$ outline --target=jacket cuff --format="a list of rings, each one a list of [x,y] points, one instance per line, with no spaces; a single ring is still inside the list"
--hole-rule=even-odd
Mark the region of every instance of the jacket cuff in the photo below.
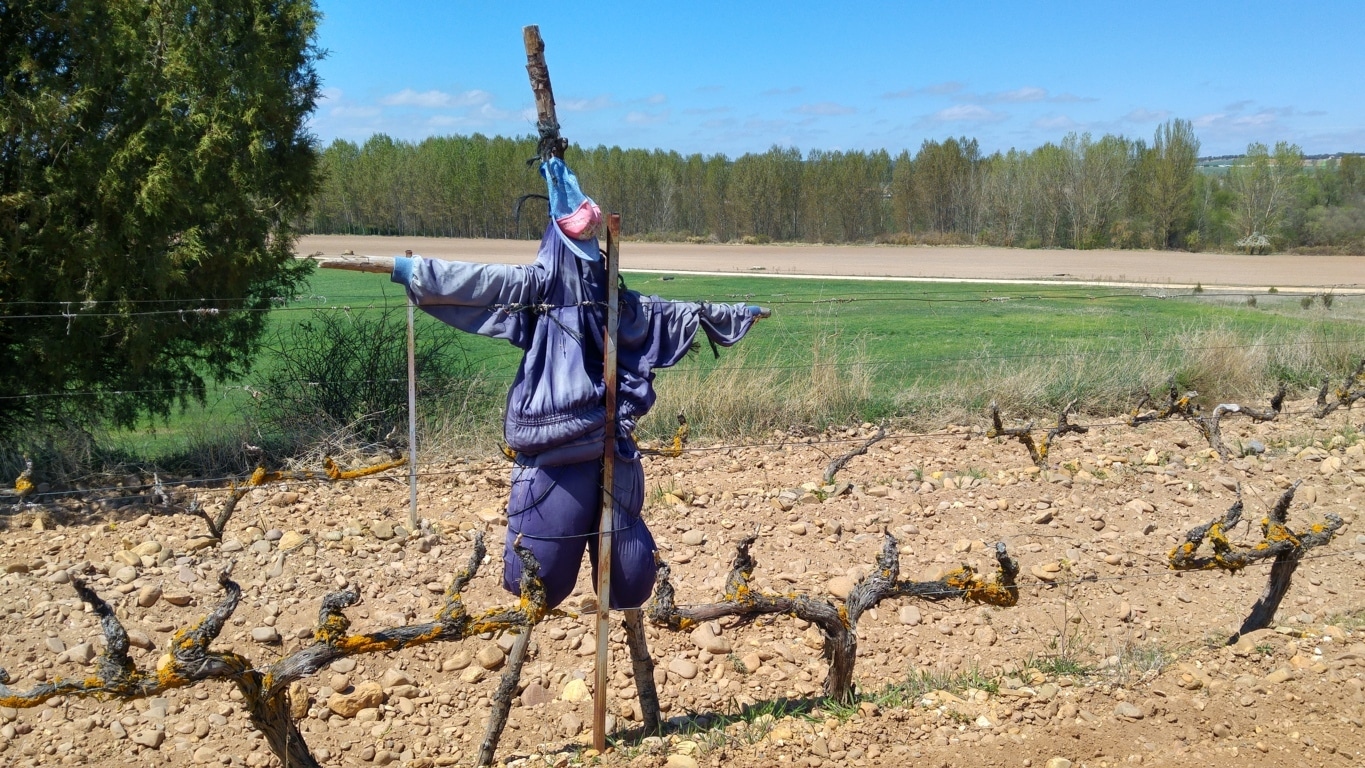
[[[395,256],[393,270],[391,274],[391,281],[408,287],[411,280],[413,267],[413,258],[402,256]]]

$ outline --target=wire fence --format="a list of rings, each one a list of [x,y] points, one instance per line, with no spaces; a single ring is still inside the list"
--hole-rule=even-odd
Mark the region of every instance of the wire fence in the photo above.
[[[217,525],[204,508],[221,503],[230,516],[232,506],[254,490],[253,502],[263,502],[275,492],[304,485],[320,486],[342,482],[393,483],[395,491],[405,490],[414,495],[424,482],[450,490],[444,479],[472,480],[471,476],[506,471],[493,460],[453,466],[451,461],[426,458],[400,470],[391,469],[403,460],[389,461],[371,468],[391,467],[371,476],[366,469],[342,470],[327,455],[325,472],[307,469],[270,473],[262,466],[243,466],[243,472],[200,476],[161,477],[160,472],[139,472],[137,480],[111,483],[96,479],[73,488],[38,488],[21,476],[17,497],[8,512],[37,511],[61,506],[97,504],[141,513],[176,514],[193,513],[205,518],[215,538],[226,541],[223,528],[227,518],[221,514]],[[852,360],[816,360],[791,362],[771,359],[741,360],[736,367],[742,373],[770,372],[780,374],[819,370],[841,373],[867,367],[903,377],[907,371],[973,366],[1008,366],[1034,362],[1067,361],[1092,358],[1110,362],[1133,356],[1166,357],[1221,353],[1269,353],[1297,348],[1329,349],[1340,358],[1357,357],[1365,350],[1365,328],[1344,320],[1339,337],[1317,338],[1241,340],[1227,343],[1196,343],[1156,340],[1140,344],[1115,344],[1113,339],[1093,333],[1090,345],[1068,349],[1060,348],[1075,338],[1042,340],[1059,348],[1025,350],[984,349],[976,353],[871,356]],[[1152,548],[1058,532],[1055,526],[1040,527],[1025,519],[1005,520],[1006,510],[999,510],[996,528],[1006,549],[1014,553],[1042,540],[1073,544],[1088,554],[1046,579],[1021,583],[1017,587],[1061,590],[1065,601],[1073,600],[1070,592],[1087,588],[1183,577],[1176,568],[1171,542],[1180,542],[1183,531],[1163,529],[1147,540]],[[723,452],[741,458],[769,451],[801,452],[796,461],[817,464],[840,453],[852,454],[869,447],[874,440],[865,430],[831,428],[812,433],[798,429],[776,431],[751,439],[714,441],[700,445],[681,445],[652,451],[650,460],[666,461]],[[796,298],[786,294],[729,296],[724,298],[787,306],[838,307],[855,304],[900,302],[933,305],[969,304],[988,305],[1033,302],[1052,302],[1076,306],[1121,299],[1139,303],[1175,300],[1204,301],[1211,297],[1205,294],[1170,296],[1132,294],[1094,295],[1079,294],[1051,295],[1020,293],[967,297],[889,292],[885,295],[855,294]],[[73,313],[64,306],[59,312],[34,312],[2,318],[0,322],[12,320],[78,323],[82,317],[107,321],[117,318],[160,318],[175,322],[196,322],[222,312],[247,311],[344,313],[354,315],[371,312],[396,310],[405,305],[384,301],[352,306],[320,300],[313,306],[276,306],[264,309],[205,306],[126,311]],[[228,403],[232,398],[261,399],[270,386],[285,384],[307,387],[405,383],[407,379],[396,377],[347,377],[323,379],[277,376],[270,380],[218,384],[198,391],[200,396]],[[876,440],[913,449],[931,442],[961,442],[964,438],[1007,445],[1009,435],[994,431],[983,417],[971,425],[933,429],[880,431]],[[1083,423],[1086,429],[1140,429],[1156,420],[1189,423],[1208,431],[1206,416],[1186,404],[1176,408],[1177,396],[1172,383],[1171,404],[1163,410],[1154,404],[1139,418],[1140,401],[1126,417],[1103,416]],[[1272,419],[1311,417],[1321,419],[1332,412],[1324,403],[1349,408],[1355,397],[1365,396],[1360,367],[1325,401],[1330,390],[1324,385],[1318,407],[1280,407],[1277,402]],[[968,484],[978,503],[986,498],[1011,494],[1006,488],[1024,479],[1027,469],[1041,472],[1039,484],[1048,484],[1053,478],[1046,466],[1029,468],[1028,456],[1021,451],[1013,461],[1005,457],[998,483]],[[520,353],[514,350],[501,354],[489,354],[478,359],[477,377],[482,384],[506,382]],[[1365,547],[1357,546],[1294,550],[1294,563],[1351,559],[1365,563]],[[909,487],[888,505],[896,502],[907,508],[914,497],[916,506],[924,509],[937,500],[971,498],[956,494],[945,496],[941,486]],[[347,453],[355,464],[369,461],[366,456],[387,455],[396,459],[402,447],[400,438],[351,446]],[[1114,463],[1111,457],[1102,460],[1117,479],[1107,486],[1131,482],[1161,469],[1144,465],[1141,460]],[[965,597],[965,589],[945,576],[939,589],[931,582],[917,583],[913,596],[934,601]],[[121,394],[92,390],[72,390],[9,395],[0,399],[47,400],[62,398],[73,400]],[[592,303],[563,306],[494,304],[484,307],[489,313],[550,312],[593,307]],[[778,497],[778,489],[764,488],[741,493],[737,501],[747,506],[766,503]],[[1218,534],[1220,541],[1256,539],[1249,521],[1241,521]],[[1244,563],[1241,569],[1257,572],[1268,571],[1273,582],[1281,560],[1268,558]],[[469,382],[469,371],[461,375],[427,374],[422,378],[425,384],[457,384]],[[675,373],[703,375],[718,368],[697,360],[673,368]],[[1113,568],[1121,572],[1104,572],[1096,551],[1123,556],[1124,560]],[[670,603],[673,612],[713,610],[718,603]],[[875,534],[878,526],[885,537],[887,525],[879,518],[874,523],[858,524],[857,534]],[[1197,494],[1200,508],[1217,503],[1220,494]],[[780,521],[761,530],[765,537],[783,536]],[[180,393],[174,389],[149,388],[128,393]],[[270,668],[258,665],[249,671],[262,676]],[[922,463],[904,451],[900,460]],[[1210,462],[1218,447],[1210,437]],[[1270,543],[1271,534],[1268,528],[1261,538]],[[433,503],[430,493],[422,501],[425,506]],[[1051,460],[1056,461],[1061,448],[1055,447]],[[884,461],[887,456],[879,454],[869,461]],[[973,570],[966,565],[962,570],[970,578]],[[424,527],[411,533],[421,535],[429,531]],[[659,386],[667,388],[670,381],[662,379]],[[904,525],[897,533],[913,532]],[[1327,516],[1339,526],[1342,520]],[[1258,490],[1247,485],[1254,497]],[[1070,630],[1062,626],[1062,637]],[[831,662],[831,679],[836,667]]]

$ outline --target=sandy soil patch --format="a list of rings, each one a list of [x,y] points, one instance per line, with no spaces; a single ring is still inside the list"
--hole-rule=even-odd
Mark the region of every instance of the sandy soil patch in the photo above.
[[[851,461],[838,478],[853,487],[828,498],[800,489],[871,430],[837,430],[812,438],[788,435],[758,447],[713,447],[675,459],[649,458],[647,518],[685,603],[710,601],[721,591],[737,539],[758,528],[756,588],[831,597],[871,567],[886,529],[900,540],[903,578],[930,578],[965,561],[990,571],[989,543],[1002,539],[1022,564],[1020,605],[1001,609],[957,602],[887,601],[859,622],[858,686],[871,694],[920,670],[952,675],[976,670],[999,688],[936,693],[851,715],[767,719],[615,751],[602,764],[708,766],[1035,766],[1060,756],[1075,765],[1346,765],[1365,757],[1365,641],[1360,622],[1365,537],[1354,526],[1365,491],[1365,452],[1345,440],[1350,414],[1343,411],[1321,422],[1301,414],[1258,425],[1239,419],[1223,423],[1228,445],[1260,443],[1266,452],[1225,462],[1210,454],[1192,425],[1099,426],[1053,445],[1053,471],[1037,472],[1018,443],[987,439],[977,424],[930,436],[892,436]],[[216,572],[235,561],[243,602],[216,645],[264,662],[308,644],[321,596],[344,583],[360,586],[363,601],[348,611],[358,632],[425,619],[437,609],[441,590],[468,555],[475,528],[501,542],[509,470],[506,461],[476,457],[427,466],[419,497],[430,535],[404,535],[408,493],[401,478],[262,489],[243,500],[222,544],[195,550],[204,523],[142,504],[56,506],[0,516],[0,661],[23,690],[43,680],[88,674],[102,640],[96,621],[66,583],[72,573],[87,577],[139,639],[132,658],[143,668],[153,667],[173,636],[217,600]],[[326,765],[468,765],[479,742],[500,659],[497,639],[472,639],[339,663],[308,682],[300,728]],[[177,766],[191,764],[275,765],[227,686],[210,684],[131,704],[64,698],[32,710],[0,709],[0,765]],[[817,636],[788,617],[716,627],[730,651],[712,652],[686,633],[649,632],[668,717],[733,714],[739,704],[812,697],[825,675]],[[1228,648],[1222,644],[1260,594],[1268,571],[1173,573],[1165,556],[1189,528],[1224,514],[1241,482],[1248,510],[1233,539],[1255,542],[1252,529],[1288,482],[1305,480],[1289,518],[1296,529],[1335,513],[1349,521],[1334,541],[1303,564],[1273,627]],[[520,765],[565,765],[578,760],[592,704],[564,698],[592,677],[592,614],[552,618],[540,627],[499,756]],[[613,723],[624,732],[636,723],[626,650],[616,643],[610,696]],[[387,699],[361,719],[332,711],[333,696],[369,682],[386,686]],[[505,603],[497,545],[466,596],[471,609]],[[566,608],[585,611],[593,604],[585,567]],[[1056,668],[1065,657],[1085,666],[1084,675]]]
[[[1365,286],[1365,257],[1344,256],[1246,255],[1123,250],[1034,250],[981,247],[933,247],[778,245],[763,246],[626,243],[621,248],[622,269],[789,275],[1043,281],[1094,281],[1120,283],[1288,288],[1293,287]],[[535,259],[535,241],[337,236],[308,236],[300,239],[296,250],[301,256],[318,252],[336,256],[349,249],[360,255],[395,255],[407,250],[430,257],[487,262],[526,263]]]

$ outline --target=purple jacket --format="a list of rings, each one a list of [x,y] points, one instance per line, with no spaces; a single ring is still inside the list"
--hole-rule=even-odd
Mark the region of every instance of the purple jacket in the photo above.
[[[507,444],[522,455],[522,464],[555,465],[589,460],[601,456],[605,418],[603,367],[606,285],[605,262],[578,258],[552,220],[547,227],[533,265],[482,264],[412,257],[397,257],[391,280],[406,287],[409,296],[422,310],[449,325],[468,332],[506,340],[525,352],[508,395],[504,431]],[[655,402],[654,369],[673,366],[688,352],[699,326],[714,343],[729,347],[744,336],[754,321],[746,305],[677,302],[621,291],[618,344],[618,426],[619,448],[624,456],[635,452],[629,435]],[[596,239],[574,244],[595,255]]]

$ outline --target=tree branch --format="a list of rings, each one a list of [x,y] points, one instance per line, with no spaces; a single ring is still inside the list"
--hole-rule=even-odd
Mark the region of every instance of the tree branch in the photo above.
[[[753,590],[749,583],[757,564],[750,551],[758,536],[752,535],[740,540],[722,599],[714,603],[678,606],[668,563],[660,562],[654,599],[647,610],[653,624],[682,632],[703,622],[734,615],[747,620],[760,615],[787,614],[817,626],[824,637],[823,654],[829,666],[823,694],[845,703],[853,701],[855,694],[853,675],[857,651],[856,624],[862,614],[886,598],[913,597],[935,601],[956,598],[1005,606],[1017,604],[1018,592],[1015,582],[1019,567],[1007,554],[1003,543],[996,545],[996,557],[1001,570],[995,582],[987,582],[966,565],[936,580],[925,582],[899,581],[899,552],[896,538],[886,533],[875,571],[857,583],[842,606],[799,593],[777,595]]]
[[[888,436],[884,426],[879,426],[876,434],[863,442],[860,446],[830,462],[823,475],[823,483],[828,484],[832,483],[836,475],[848,461],[857,456],[865,454],[870,446]]]
[[[1243,509],[1240,487],[1237,500],[1222,518],[1194,528],[1186,534],[1185,541],[1172,550],[1168,556],[1171,568],[1177,570],[1207,570],[1218,569],[1236,572],[1259,560],[1274,558],[1266,588],[1239,629],[1228,642],[1233,643],[1243,634],[1269,625],[1290,587],[1292,576],[1307,550],[1328,544],[1345,522],[1338,516],[1330,513],[1325,515],[1326,521],[1312,526],[1305,533],[1296,533],[1287,526],[1288,511],[1300,482],[1296,482],[1283,493],[1262,523],[1262,540],[1250,546],[1239,546],[1231,543],[1227,534],[1240,520]],[[1196,552],[1206,540],[1213,550],[1212,556],[1196,556]]]
[[[516,606],[493,608],[471,615],[462,603],[461,592],[476,574],[485,552],[481,533],[476,536],[472,558],[453,580],[434,621],[358,634],[349,633],[350,623],[342,611],[358,602],[359,592],[353,588],[323,597],[313,643],[261,669],[239,654],[209,650],[238,605],[242,590],[224,571],[218,577],[225,596],[203,619],[173,636],[170,649],[151,671],[139,670],[128,655],[129,637],[107,602],[77,578],[71,581],[80,598],[92,605],[106,637],[106,649],[96,663],[94,676],[79,680],[53,680],[24,691],[11,690],[9,674],[0,668],[0,707],[33,708],[56,696],[98,697],[128,700],[151,696],[211,679],[231,680],[242,693],[253,725],[265,735],[273,753],[288,766],[311,768],[317,764],[288,713],[287,693],[291,683],[315,673],[338,658],[392,650],[435,642],[459,640],[482,633],[512,630],[526,633],[548,613],[546,595],[538,574],[539,566],[529,549],[514,548],[522,562],[521,599]]]
[[[1024,427],[1004,428],[997,404],[993,401],[990,407],[993,426],[987,431],[987,437],[1012,437],[1020,441],[1027,449],[1035,465],[1042,470],[1048,467],[1048,455],[1052,441],[1059,436],[1071,433],[1088,433],[1088,427],[1069,423],[1068,416],[1074,412],[1077,401],[1073,400],[1060,412],[1055,426],[1047,431],[1040,444],[1032,437],[1033,425],[1032,421]]]

